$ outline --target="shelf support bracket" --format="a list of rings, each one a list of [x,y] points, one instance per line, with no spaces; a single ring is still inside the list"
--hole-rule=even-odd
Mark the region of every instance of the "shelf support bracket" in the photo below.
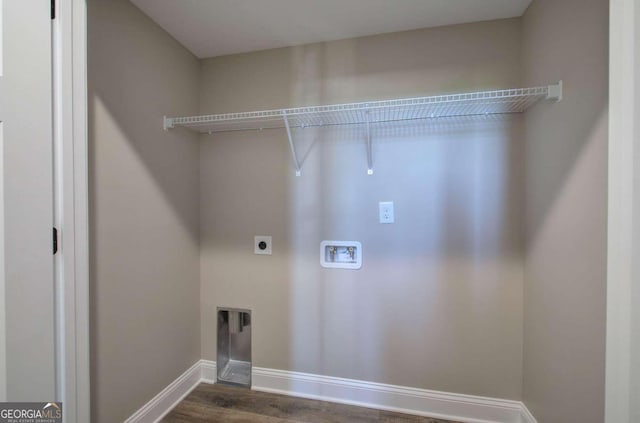
[[[367,142],[367,162],[368,166],[367,175],[373,175],[372,156],[372,141],[371,137],[370,118],[370,114],[367,109],[366,114],[367,119],[366,120]]]
[[[549,100],[557,102],[561,101],[563,97],[563,82],[561,79],[557,84],[548,86],[548,91],[546,99]]]
[[[290,148],[293,159],[296,172],[296,176],[301,176],[301,170],[296,151],[294,142],[292,136],[290,127],[286,111],[284,109],[282,112],[285,126],[288,138]]]
[[[163,128],[166,132],[169,129],[175,128],[174,127],[173,119],[165,116],[163,116]]]

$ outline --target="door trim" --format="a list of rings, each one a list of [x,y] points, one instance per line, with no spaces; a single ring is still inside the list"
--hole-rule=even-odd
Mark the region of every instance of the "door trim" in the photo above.
[[[0,402],[7,402],[7,362],[6,339],[7,334],[6,301],[5,288],[6,290],[5,257],[5,244],[4,187],[5,181],[4,158],[4,110],[0,109]],[[3,79],[4,75],[4,12],[4,5],[3,0],[0,0],[0,96],[4,95]]]
[[[640,410],[633,400],[638,395],[632,391],[640,384],[640,376],[637,365],[638,356],[631,353],[640,343],[640,338],[635,326],[640,324],[637,309],[639,291],[640,268],[634,261],[640,253],[640,224],[634,221],[634,215],[638,216],[640,203],[640,155],[638,151],[640,132],[637,125],[640,106],[640,7],[636,0],[610,0],[610,52],[608,194],[607,332],[606,341],[606,394],[605,423],[629,423],[637,421]]]
[[[89,291],[88,186],[87,90],[86,41],[87,35],[86,0],[58,0],[56,18],[53,23],[54,131],[54,163],[55,223],[60,232],[59,252],[55,258],[56,288],[56,342],[57,398],[64,402],[64,422],[77,423],[90,421]]]

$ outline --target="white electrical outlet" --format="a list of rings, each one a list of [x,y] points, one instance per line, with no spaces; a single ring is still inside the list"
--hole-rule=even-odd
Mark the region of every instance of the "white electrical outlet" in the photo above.
[[[385,224],[389,224],[394,223],[394,202],[379,202],[379,222]]]
[[[272,236],[254,236],[254,254],[267,255],[272,255]]]

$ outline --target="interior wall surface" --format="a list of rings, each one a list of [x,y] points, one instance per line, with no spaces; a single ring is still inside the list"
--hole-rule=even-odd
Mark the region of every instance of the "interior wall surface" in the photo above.
[[[91,391],[92,422],[105,423],[123,421],[200,359],[198,185],[198,140],[196,135],[180,130],[165,132],[162,127],[162,115],[168,114],[196,113],[198,107],[199,63],[197,59],[127,0],[88,0],[89,155],[90,201]]]
[[[608,101],[608,0],[535,0],[523,17],[523,64],[524,82],[527,86],[564,79],[564,99],[555,105],[538,105],[525,116],[526,197],[525,201],[526,231],[524,334],[524,402],[538,420],[545,423],[590,422],[596,423],[604,420],[606,266]]]
[[[53,155],[51,73],[52,66],[50,18],[45,2],[32,1],[4,2],[0,8],[0,85],[0,210],[0,402],[52,401],[56,393],[55,325],[53,320],[55,296],[54,265],[51,247],[51,230],[53,219],[52,159]]]
[[[284,129],[202,135],[200,161],[201,301],[202,358],[216,360],[216,306],[252,309],[253,365],[258,366],[453,392],[520,400],[522,387],[523,297],[523,216],[524,164],[521,116],[490,116],[378,125],[372,127],[374,175],[367,175],[365,127],[359,126],[293,129],[303,175],[296,177]],[[234,112],[508,88],[521,86],[521,19],[510,19],[389,34],[202,60],[200,104],[201,114]],[[361,241],[363,254],[361,270],[328,269],[320,267],[319,250],[321,240]],[[254,255],[254,235],[272,235],[273,255]],[[394,201],[395,224],[378,223],[379,201]],[[540,81],[543,86],[556,79]]]

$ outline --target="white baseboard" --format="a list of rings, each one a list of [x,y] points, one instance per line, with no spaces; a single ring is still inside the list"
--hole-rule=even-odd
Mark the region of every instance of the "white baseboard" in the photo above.
[[[183,399],[202,381],[201,370],[201,363],[199,360],[184,373],[125,421],[124,423],[149,423],[156,422],[160,420]]]
[[[470,423],[521,423],[521,402],[441,392],[348,379],[295,372],[277,370],[253,367],[252,376],[252,390],[270,392],[391,411]]]
[[[443,392],[355,380],[296,372],[254,367],[252,373],[252,389],[262,391],[384,410],[431,417],[468,423],[538,423],[521,401],[508,400]],[[124,423],[148,423],[157,422],[200,383],[216,383],[216,362],[201,359],[182,375],[128,419]]]
[[[538,423],[534,416],[526,406],[523,402],[522,404],[522,423]]]
[[[201,370],[201,382],[206,383],[212,384],[216,382],[217,378],[217,371],[216,362],[212,361],[204,360],[200,360]]]

